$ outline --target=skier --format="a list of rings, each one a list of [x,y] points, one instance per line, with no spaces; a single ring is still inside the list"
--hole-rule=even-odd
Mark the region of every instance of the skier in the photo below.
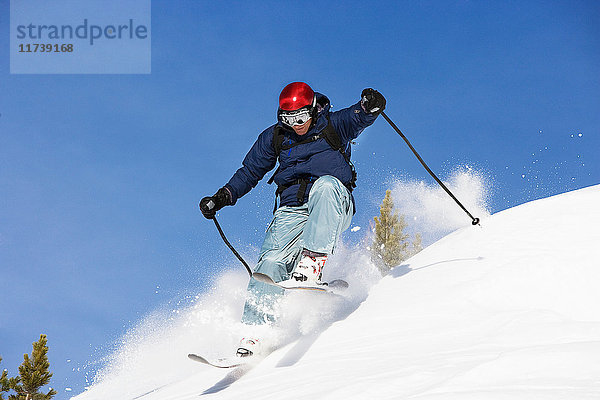
[[[340,234],[349,227],[354,213],[354,200],[351,193],[355,186],[356,174],[350,159],[350,142],[372,123],[385,108],[386,100],[378,91],[370,88],[362,90],[360,101],[350,107],[331,113],[329,99],[322,94],[314,92],[307,83],[293,82],[284,87],[279,97],[278,122],[262,132],[229,182],[212,196],[203,198],[199,205],[204,217],[213,219],[216,212],[225,206],[234,204],[254,187],[279,161],[279,167],[268,182],[277,184],[274,217],[267,230],[255,271],[265,274],[281,285],[297,285],[317,286],[321,284],[322,272],[328,256],[332,254]],[[275,317],[272,305],[284,289],[250,278],[248,293],[241,322],[248,325],[258,325],[274,321]],[[236,354],[240,358],[260,353],[261,344],[259,338],[242,338]]]

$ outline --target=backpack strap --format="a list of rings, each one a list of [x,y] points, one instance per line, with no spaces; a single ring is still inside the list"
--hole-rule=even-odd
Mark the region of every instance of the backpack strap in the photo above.
[[[328,124],[321,134],[330,146],[331,148],[340,152],[350,167],[352,172],[352,178],[350,182],[346,185],[351,193],[356,186],[357,175],[356,170],[349,156],[345,151],[350,145],[350,141],[347,145],[345,149],[340,136],[333,126],[330,120],[329,116],[327,114]]]

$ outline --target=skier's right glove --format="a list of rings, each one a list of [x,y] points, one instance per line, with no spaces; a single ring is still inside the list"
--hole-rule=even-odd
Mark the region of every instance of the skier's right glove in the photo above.
[[[231,205],[231,194],[227,188],[223,187],[217,191],[217,193],[209,197],[205,197],[200,201],[199,206],[202,213],[205,218],[209,219],[213,219],[215,216],[217,211],[227,205]]]

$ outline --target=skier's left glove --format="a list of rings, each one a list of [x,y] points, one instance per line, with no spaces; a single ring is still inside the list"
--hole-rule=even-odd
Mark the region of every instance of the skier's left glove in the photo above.
[[[214,218],[217,211],[226,206],[231,204],[231,195],[228,189],[223,187],[217,191],[217,193],[209,197],[205,197],[200,201],[199,206],[201,211],[205,218],[210,219]]]
[[[361,96],[361,105],[363,109],[367,112],[375,115],[379,115],[385,108],[386,104],[386,100],[382,94],[376,90],[371,88],[367,88],[362,91]]]

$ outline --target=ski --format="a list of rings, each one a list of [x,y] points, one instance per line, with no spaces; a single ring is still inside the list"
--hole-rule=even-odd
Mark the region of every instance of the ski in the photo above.
[[[308,290],[329,293],[339,295],[339,292],[347,289],[349,285],[345,280],[337,279],[319,286],[285,286],[280,284],[273,281],[271,277],[265,274],[257,272],[252,273],[252,277],[258,281],[275,286],[282,288],[286,290]]]
[[[248,363],[239,357],[222,358],[214,360],[215,361],[210,361],[203,357],[193,353],[188,354],[188,358],[194,361],[202,363],[213,367],[225,369],[234,368],[247,364]]]

